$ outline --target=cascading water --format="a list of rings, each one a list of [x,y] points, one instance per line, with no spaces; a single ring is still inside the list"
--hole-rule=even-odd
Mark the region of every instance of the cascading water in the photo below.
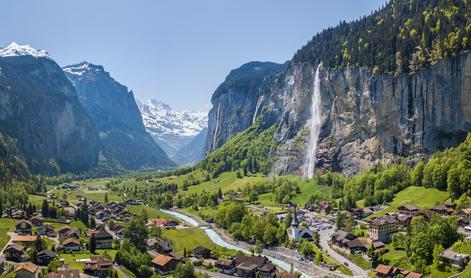
[[[321,65],[319,65],[316,71],[314,81],[314,87],[313,92],[311,96],[311,105],[310,109],[311,117],[309,124],[310,133],[309,138],[309,143],[308,148],[306,154],[304,165],[304,172],[303,176],[305,179],[309,179],[313,177],[314,173],[315,165],[317,161],[316,156],[316,152],[318,140],[321,124],[321,102],[320,81],[320,77],[319,77]]]

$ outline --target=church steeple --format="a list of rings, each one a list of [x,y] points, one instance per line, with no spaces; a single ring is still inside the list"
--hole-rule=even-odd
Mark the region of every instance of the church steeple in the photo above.
[[[298,227],[299,225],[297,214],[297,208],[296,204],[291,204],[292,209],[293,213],[293,219],[291,225],[293,227]]]

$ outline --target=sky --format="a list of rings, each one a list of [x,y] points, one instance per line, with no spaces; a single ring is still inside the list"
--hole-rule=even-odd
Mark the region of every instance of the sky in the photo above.
[[[0,46],[5,46],[14,41],[20,44],[29,44],[36,48],[45,50],[62,66],[85,61],[103,65],[115,79],[133,91],[137,100],[156,99],[166,103],[178,110],[198,110],[210,103],[211,95],[231,70],[249,61],[270,61],[282,63],[288,60],[318,32],[343,20],[349,21],[368,14],[383,5],[387,0],[200,0],[144,0],[140,1],[122,0],[87,0],[75,1],[53,0],[4,0],[2,4],[2,15],[0,21]]]

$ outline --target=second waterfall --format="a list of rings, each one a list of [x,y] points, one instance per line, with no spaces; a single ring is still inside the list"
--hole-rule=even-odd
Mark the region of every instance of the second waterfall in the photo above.
[[[313,92],[311,96],[311,105],[310,110],[311,118],[309,122],[309,128],[310,132],[309,136],[308,147],[305,158],[304,165],[304,171],[303,176],[305,179],[309,179],[313,177],[316,163],[317,161],[316,156],[316,152],[317,146],[321,125],[321,103],[320,80],[320,69],[321,65],[319,65],[316,70],[313,87]]]

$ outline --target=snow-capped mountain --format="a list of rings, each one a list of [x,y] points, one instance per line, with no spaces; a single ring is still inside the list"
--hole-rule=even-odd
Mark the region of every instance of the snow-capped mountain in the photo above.
[[[0,50],[0,57],[7,57],[28,56],[32,56],[36,58],[41,58],[39,57],[47,58],[51,59],[51,58],[48,53],[44,50],[35,49],[29,45],[20,45],[14,42],[12,42],[6,47]]]
[[[138,106],[141,113],[144,124],[147,130],[161,147],[165,150],[170,157],[174,158],[180,150],[191,143],[195,137],[203,131],[207,126],[207,118],[209,107],[205,107],[199,111],[178,111],[174,110],[168,105],[159,101],[151,99],[146,101],[138,101]],[[183,161],[179,159],[181,161],[175,161],[180,164],[185,164],[189,161]],[[189,162],[195,162],[193,158]]]

